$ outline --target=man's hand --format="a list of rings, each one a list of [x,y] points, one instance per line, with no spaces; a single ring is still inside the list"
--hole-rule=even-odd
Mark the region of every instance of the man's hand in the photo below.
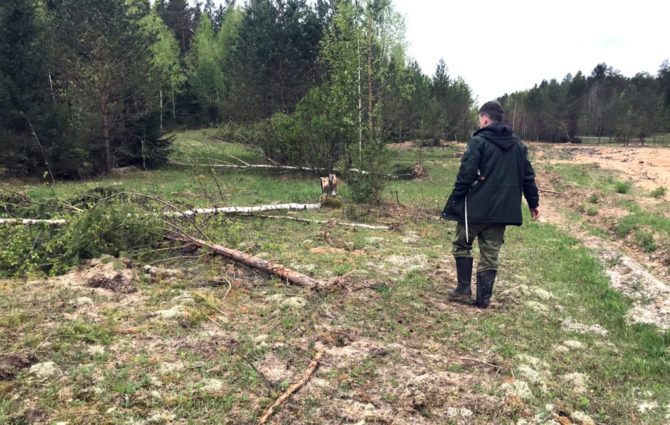
[[[539,208],[529,208],[531,217],[533,218],[533,221],[538,221],[536,220],[540,217],[540,213]]]

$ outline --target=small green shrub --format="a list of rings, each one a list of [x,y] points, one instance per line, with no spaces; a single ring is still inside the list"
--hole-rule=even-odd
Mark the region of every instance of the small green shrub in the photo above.
[[[598,203],[599,201],[599,196],[596,194],[591,194],[587,199],[588,202],[594,204]]]
[[[652,233],[642,230],[637,230],[635,236],[636,240],[642,245],[644,251],[648,253],[655,251],[658,247],[654,240]]]
[[[629,192],[630,190],[630,185],[631,184],[623,182],[617,181],[615,183],[615,189],[616,193],[625,194]]]
[[[597,215],[598,211],[598,209],[594,206],[588,206],[586,210],[586,214],[590,216],[594,216]]]
[[[624,217],[619,220],[616,226],[616,232],[620,237],[624,237],[630,233],[637,226],[637,222],[632,214]]]
[[[655,198],[660,198],[664,196],[666,192],[666,188],[662,187],[659,187],[651,192],[651,196]]]
[[[159,218],[132,204],[120,202],[114,205],[99,205],[78,214],[66,226],[58,227],[42,223],[29,226],[0,225],[0,231],[3,235],[3,239],[0,243],[0,276],[12,276],[36,273],[57,274],[64,273],[83,259],[95,258],[105,254],[116,256],[144,248],[150,249],[163,240],[163,227]]]

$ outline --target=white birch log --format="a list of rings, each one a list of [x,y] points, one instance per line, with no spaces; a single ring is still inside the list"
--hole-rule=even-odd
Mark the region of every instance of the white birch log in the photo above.
[[[322,206],[318,203],[303,204],[293,203],[283,204],[266,205],[246,207],[228,207],[206,208],[201,208],[179,212],[165,212],[161,215],[176,217],[190,216],[198,214],[227,213],[229,214],[242,213],[248,213],[269,211],[282,210],[300,210],[317,209]],[[60,219],[49,220],[45,219],[2,218],[0,218],[0,224],[6,223],[13,224],[23,224],[28,225],[40,223],[44,223],[58,225],[68,224],[70,220]]]
[[[248,213],[281,210],[300,210],[317,209],[322,206],[318,203],[302,204],[292,203],[287,204],[282,204],[266,205],[247,207],[227,207],[205,208],[201,208],[179,212],[167,212],[163,214],[167,216],[175,216],[180,217],[185,216],[189,216],[197,214],[226,213]]]
[[[251,164],[241,165],[228,163],[224,164],[216,164],[186,163],[174,161],[169,161],[170,164],[186,166],[191,166],[215,168],[224,168],[241,170],[248,169],[271,169],[282,170],[305,171],[313,172],[318,171],[325,172],[327,169],[310,167],[292,166],[285,165],[263,164]]]
[[[45,219],[35,219],[13,218],[0,218],[0,224],[13,224],[17,225],[21,224],[25,225],[29,225],[41,223],[44,223],[56,225],[62,225],[67,224],[70,220],[60,219],[55,219],[51,220]]]

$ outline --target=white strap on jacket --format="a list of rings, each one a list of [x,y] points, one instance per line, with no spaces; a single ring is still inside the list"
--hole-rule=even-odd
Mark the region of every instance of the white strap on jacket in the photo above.
[[[468,222],[468,214],[467,199],[467,195],[466,193],[465,200],[465,227],[466,239],[466,243],[469,243],[469,239]]]

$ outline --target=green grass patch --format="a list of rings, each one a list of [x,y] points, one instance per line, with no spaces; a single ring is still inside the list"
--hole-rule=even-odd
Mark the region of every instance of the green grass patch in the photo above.
[[[651,192],[650,195],[655,198],[661,198],[665,196],[666,191],[667,191],[665,187],[658,187]]]
[[[616,193],[623,194],[629,193],[630,189],[630,183],[622,182],[617,180],[614,184],[614,188]]]

